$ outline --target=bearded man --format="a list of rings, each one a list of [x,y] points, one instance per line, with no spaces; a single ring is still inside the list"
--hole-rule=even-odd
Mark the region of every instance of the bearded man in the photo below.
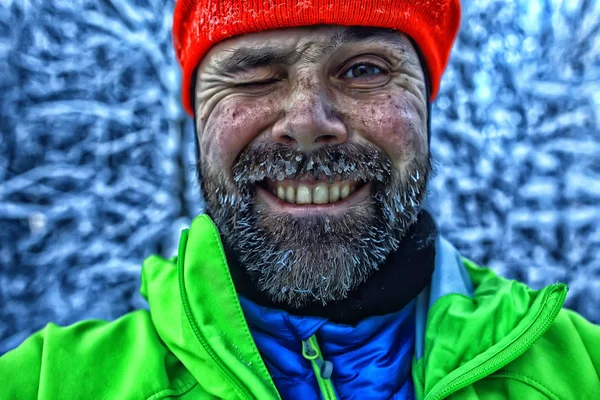
[[[5,398],[226,399],[493,399],[600,399],[600,328],[562,307],[568,288],[560,282],[535,292],[520,283],[504,279],[460,256],[437,232],[433,217],[423,209],[430,170],[430,102],[435,99],[460,20],[459,0],[326,0],[300,1],[180,0],[176,6],[173,30],[176,53],[183,69],[183,104],[196,123],[199,174],[207,208],[182,235],[177,257],[169,260],[154,255],[144,262],[142,290],[150,309],[133,312],[114,322],[86,321],[63,329],[50,324],[0,360],[0,384]]]

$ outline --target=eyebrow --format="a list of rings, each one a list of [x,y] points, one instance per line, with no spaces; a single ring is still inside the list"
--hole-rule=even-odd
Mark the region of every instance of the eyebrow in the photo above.
[[[363,41],[380,39],[391,40],[397,42],[400,37],[400,32],[392,29],[378,28],[359,26],[351,26],[337,31],[333,36],[331,45],[335,48],[345,45]]]
[[[216,69],[221,73],[227,75],[233,75],[237,73],[249,71],[254,69],[276,65],[290,65],[298,61],[304,55],[300,51],[293,49],[285,48],[269,45],[265,45],[257,47],[243,47],[232,50],[230,55],[216,63]],[[399,36],[397,31],[389,29],[356,26],[342,28],[333,34],[329,43],[325,44],[316,51],[317,55],[313,54],[310,58],[318,58],[342,46],[363,41],[381,39],[399,41]]]
[[[297,51],[292,51],[289,49],[270,46],[261,46],[257,48],[253,47],[244,47],[232,50],[230,56],[218,62],[216,66],[217,70],[224,74],[234,74],[276,64],[279,65],[290,65],[298,59],[299,55]]]

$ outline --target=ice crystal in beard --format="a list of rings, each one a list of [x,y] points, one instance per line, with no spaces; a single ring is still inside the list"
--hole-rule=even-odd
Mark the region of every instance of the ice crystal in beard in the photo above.
[[[386,258],[389,253],[397,249],[400,241],[418,214],[424,195],[430,169],[429,156],[423,156],[415,161],[406,175],[394,170],[388,157],[374,146],[347,144],[322,147],[309,154],[303,154],[283,144],[254,144],[244,150],[232,168],[234,185],[222,174],[216,173],[205,163],[201,164],[202,187],[207,203],[207,210],[219,228],[225,241],[239,252],[241,262],[260,290],[276,303],[283,303],[299,308],[310,302],[327,303],[344,299],[348,292],[367,279]],[[371,196],[364,203],[353,207],[342,215],[296,216],[285,213],[275,213],[264,204],[254,201],[255,184],[265,179],[299,179],[308,175],[333,180],[337,174],[345,180],[360,180],[370,183]]]
[[[386,185],[391,175],[391,162],[385,154],[373,146],[364,144],[346,143],[339,145],[325,145],[308,154],[300,152],[289,146],[270,142],[261,142],[252,145],[241,153],[233,168],[233,178],[239,189],[254,190],[254,184],[267,178],[275,181],[285,179],[299,179],[309,176],[316,178],[327,178],[331,184],[337,176],[344,180],[378,182]]]

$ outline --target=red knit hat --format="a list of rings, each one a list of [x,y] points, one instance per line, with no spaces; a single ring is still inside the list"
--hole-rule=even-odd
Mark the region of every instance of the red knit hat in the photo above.
[[[332,25],[363,26],[394,29],[405,33],[416,42],[426,62],[430,79],[431,101],[437,96],[441,76],[447,64],[452,45],[457,34],[460,20],[460,0],[178,0],[175,7],[173,27],[174,45],[177,57],[183,69],[182,98],[184,107],[189,114],[193,115],[191,95],[193,73],[199,62],[213,45],[228,38],[241,34],[271,30],[281,28],[328,24]]]

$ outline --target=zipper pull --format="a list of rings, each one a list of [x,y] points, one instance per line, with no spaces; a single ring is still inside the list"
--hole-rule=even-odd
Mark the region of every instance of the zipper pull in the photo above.
[[[333,365],[330,361],[324,360],[317,345],[313,345],[312,341],[316,341],[316,337],[313,335],[307,340],[302,340],[302,353],[304,358],[316,364],[319,369],[321,378],[326,379],[330,379],[332,375],[333,369]]]

